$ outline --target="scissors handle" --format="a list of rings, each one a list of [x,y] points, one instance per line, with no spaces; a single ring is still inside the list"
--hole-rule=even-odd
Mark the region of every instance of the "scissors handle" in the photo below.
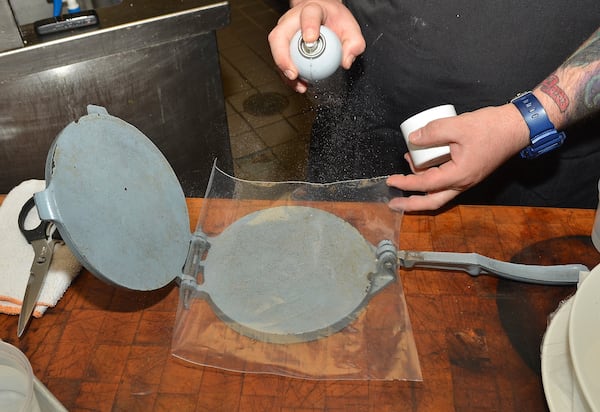
[[[41,221],[39,225],[32,229],[25,229],[25,223],[26,219],[31,210],[36,206],[33,195],[22,207],[18,217],[18,222],[19,228],[29,244],[30,244],[35,240],[48,239],[48,228],[51,222],[45,221]],[[59,233],[55,230],[52,235],[52,239],[61,240]]]

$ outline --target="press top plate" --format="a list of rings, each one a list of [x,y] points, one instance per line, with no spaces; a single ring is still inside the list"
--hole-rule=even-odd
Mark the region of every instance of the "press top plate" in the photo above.
[[[56,138],[48,154],[45,173],[47,188],[34,196],[40,219],[54,221],[65,242],[80,262],[96,276],[110,283],[134,290],[152,290],[162,287],[180,275],[186,257],[190,236],[188,211],[182,189],[174,172],[158,148],[138,129],[118,118],[112,116],[102,107],[88,105],[88,114],[67,126]]]

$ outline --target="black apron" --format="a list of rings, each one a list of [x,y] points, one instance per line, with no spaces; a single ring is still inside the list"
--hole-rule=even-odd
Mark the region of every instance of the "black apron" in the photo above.
[[[503,105],[519,92],[531,90],[564,62],[600,25],[600,2],[596,0],[556,0],[534,3],[519,0],[443,1],[412,0],[400,1],[353,0],[345,2],[360,23],[368,47],[348,72],[341,72],[314,87],[318,104],[309,157],[309,180],[322,182],[411,172],[402,155],[407,151],[399,126],[406,118],[427,108],[446,103],[454,104],[460,113],[491,105]],[[567,129],[567,142],[562,148],[535,160],[511,159],[483,182],[459,196],[457,203],[500,204],[595,208],[598,202],[597,182],[600,177],[600,117],[596,116]]]

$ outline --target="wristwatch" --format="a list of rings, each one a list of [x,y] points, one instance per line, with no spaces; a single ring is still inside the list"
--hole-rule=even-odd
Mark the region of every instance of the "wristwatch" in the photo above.
[[[520,156],[525,159],[532,159],[557,148],[562,145],[566,137],[565,132],[558,132],[548,117],[540,101],[535,97],[531,91],[520,93],[514,98],[511,101],[518,109],[523,117],[530,131],[530,138],[531,144],[525,148],[520,152]]]

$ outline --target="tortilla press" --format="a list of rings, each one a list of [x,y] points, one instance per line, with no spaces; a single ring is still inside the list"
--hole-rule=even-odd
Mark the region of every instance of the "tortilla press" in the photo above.
[[[218,317],[236,331],[252,338],[275,343],[310,341],[335,333],[350,323],[375,295],[396,279],[397,268],[416,266],[463,270],[472,275],[487,273],[527,282],[550,284],[577,283],[580,272],[589,270],[581,265],[544,266],[522,265],[496,261],[476,254],[397,251],[392,241],[385,240],[375,246],[366,241],[359,231],[346,221],[324,210],[305,206],[277,206],[251,213],[237,220],[216,236],[208,237],[200,230],[190,234],[187,206],[183,191],[170,165],[158,149],[142,132],[98,106],[89,105],[87,115],[68,125],[53,142],[46,161],[46,190],[33,195],[40,219],[54,222],[63,239],[76,257],[93,275],[109,283],[130,289],[147,291],[161,288],[174,280],[178,282],[184,306],[188,308],[194,298],[206,298]]]

